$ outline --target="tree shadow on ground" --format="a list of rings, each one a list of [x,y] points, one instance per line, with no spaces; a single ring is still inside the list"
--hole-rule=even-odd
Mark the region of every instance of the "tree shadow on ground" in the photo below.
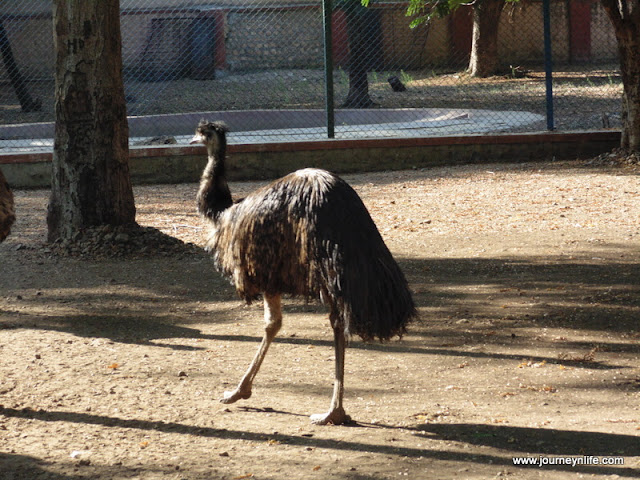
[[[83,474],[76,475],[58,474],[51,471],[48,467],[47,462],[37,458],[11,453],[0,452],[0,477],[8,479],[28,479],[45,478],[51,480],[78,480],[86,478]]]
[[[571,260],[561,257],[460,258],[450,259],[404,259],[400,262],[417,292],[416,297],[420,306],[429,309],[429,314],[447,318],[472,317],[517,318],[542,326],[613,332],[637,332],[640,315],[640,262],[637,254],[631,247],[622,245],[608,245],[609,249],[621,260],[594,258],[592,254],[586,253]]]
[[[94,315],[76,315],[78,316],[50,317],[32,323],[28,321],[21,324],[14,324],[9,328],[25,328],[37,330],[55,331],[69,333],[82,338],[105,338],[118,343],[153,346],[178,350],[205,350],[205,347],[165,343],[156,343],[157,340],[164,340],[184,338],[193,339],[203,338],[201,331],[193,328],[177,325],[150,317]]]
[[[534,428],[499,425],[477,424],[443,424],[431,423],[417,426],[416,430],[424,433],[426,437],[447,440],[459,441],[474,445],[499,448],[517,452],[524,452],[528,454],[561,455],[628,456],[640,456],[640,444],[637,437],[628,435],[612,434],[598,432],[563,430],[548,428]]]
[[[152,467],[126,466],[121,463],[106,465],[95,465],[81,456],[77,459],[70,458],[68,461],[51,463],[38,458],[12,453],[6,453],[0,452],[0,477],[4,480],[32,480],[36,479],[57,480],[85,480],[91,478],[138,478],[141,472],[151,472],[161,477],[169,477],[174,476],[176,471],[174,468],[157,466]]]
[[[187,327],[147,318],[96,316],[81,315],[71,319],[67,317],[48,317],[46,322],[30,323],[11,325],[11,328],[25,328],[69,333],[84,338],[106,338],[117,343],[158,347],[176,350],[190,351],[207,350],[206,346],[183,345],[178,343],[157,342],[158,340],[183,339],[209,340],[220,342],[238,342],[260,344],[261,320],[256,316],[255,328],[257,335],[229,334],[210,334],[196,328]],[[364,342],[355,339],[349,345],[350,349],[419,355],[431,355],[467,358],[522,361],[523,357],[521,353],[504,353],[468,351],[424,345],[422,341],[383,342]],[[623,365],[581,359],[561,358],[542,355],[526,355],[527,360],[531,362],[554,364],[583,369],[611,370],[625,368]],[[333,340],[309,338],[275,337],[274,344],[298,345],[333,348]],[[430,337],[437,336],[437,332],[432,333],[426,332],[421,336]],[[630,347],[629,351],[640,351],[640,347]],[[225,321],[234,322],[234,318],[229,318]]]
[[[457,450],[436,450],[419,447],[399,447],[394,445],[374,444],[364,442],[344,441],[337,442],[333,439],[276,433],[268,434],[232,429],[204,427],[182,423],[123,418],[84,413],[9,408],[0,406],[0,415],[48,422],[65,422],[86,424],[117,428],[145,430],[176,434],[260,443],[272,441],[282,444],[320,449],[383,454],[391,458],[425,458],[441,461],[452,461],[473,464],[498,465],[515,468],[512,460],[513,456],[527,454],[596,455],[609,456],[618,455],[635,456],[640,455],[640,450],[637,437],[627,435],[553,429],[539,429],[515,427],[500,425],[492,426],[481,424],[460,424],[420,425],[415,429],[417,434],[440,439],[452,440],[475,445],[482,445],[499,449],[497,453],[468,453]],[[637,478],[640,473],[638,469],[622,468],[600,465],[547,465],[547,469],[572,472]],[[380,425],[364,425],[354,424],[353,427],[384,428],[399,428]],[[268,414],[298,415],[294,413],[269,410]]]
[[[616,333],[598,344],[609,351],[632,353],[640,352],[640,345],[620,341],[617,337],[636,334],[640,315],[640,263],[630,247],[609,244],[610,258],[595,260],[590,254],[571,260],[561,257],[458,258],[406,258],[398,260],[407,276],[421,314],[420,320],[410,327],[410,335],[402,341],[382,344],[352,341],[353,348],[411,353],[517,359],[523,354],[462,352],[455,347],[474,342],[527,348],[530,335],[519,333],[523,328],[561,328],[582,331]],[[242,314],[243,318],[255,323],[255,335],[204,333],[190,324],[229,324],[237,321],[242,307],[229,283],[199,257],[188,261],[165,262],[155,261],[135,263],[133,276],[130,263],[125,260],[111,263],[109,290],[100,294],[101,279],[97,278],[85,288],[78,284],[65,289],[65,280],[57,279],[50,293],[44,285],[34,287],[39,292],[13,301],[13,305],[24,307],[19,311],[5,311],[5,326],[67,332],[83,337],[105,337],[121,343],[150,344],[159,339],[182,338],[259,342],[262,335],[260,305]],[[326,315],[326,307],[315,304],[300,306],[300,302],[285,302],[285,319],[291,312]],[[596,362],[553,359],[538,355],[534,360],[571,364],[592,368],[617,368]],[[275,341],[282,343],[332,346],[330,339],[279,338]],[[85,262],[70,262],[67,277],[73,280],[76,269],[87,269]],[[72,305],[73,312],[60,314],[42,309]],[[588,342],[573,342],[575,348],[589,348],[593,346]],[[496,324],[489,330],[484,325],[487,321]],[[220,301],[233,302],[219,309]],[[445,343],[433,344],[438,338],[447,339]],[[456,329],[458,321],[469,322]],[[175,345],[176,349],[193,347]],[[153,274],[161,276],[149,281]]]

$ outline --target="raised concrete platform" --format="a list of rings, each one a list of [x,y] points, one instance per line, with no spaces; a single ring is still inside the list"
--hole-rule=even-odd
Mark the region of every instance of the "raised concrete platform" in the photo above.
[[[545,120],[542,115],[521,111],[500,111],[465,109],[398,109],[336,110],[335,127],[335,139],[411,137],[433,137],[469,134],[497,133],[526,127]],[[327,138],[326,119],[324,110],[262,110],[258,111],[216,111],[166,115],[155,115],[140,117],[129,117],[129,127],[132,146],[151,137],[160,136],[170,136],[175,138],[179,144],[188,144],[198,122],[202,119],[226,121],[230,129],[229,143],[234,144],[322,140]],[[53,147],[54,123],[38,123],[0,126],[0,152],[42,152],[51,151]]]
[[[441,136],[434,137],[325,140],[298,142],[230,144],[228,149],[229,157],[229,177],[233,180],[274,178],[304,167],[320,167],[339,173],[348,172],[420,168],[469,163],[522,162],[589,158],[611,150],[620,145],[620,132],[608,130],[583,132]],[[136,147],[130,148],[130,172],[134,183],[162,183],[197,182],[206,162],[206,151],[203,146],[173,146]],[[11,185],[16,188],[44,188],[50,185],[52,152],[0,154],[0,166]]]

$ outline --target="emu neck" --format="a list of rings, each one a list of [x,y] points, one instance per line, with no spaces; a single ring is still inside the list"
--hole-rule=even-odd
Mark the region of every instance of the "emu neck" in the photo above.
[[[209,148],[208,151],[208,162],[203,173],[202,178],[212,178],[216,177],[221,178],[226,178],[226,174],[225,149],[223,148],[216,150]]]
[[[232,199],[226,178],[226,172],[225,157],[226,145],[222,145],[217,149],[208,147],[208,162],[202,175],[197,200],[199,213],[213,221],[216,221],[220,214],[232,205]]]

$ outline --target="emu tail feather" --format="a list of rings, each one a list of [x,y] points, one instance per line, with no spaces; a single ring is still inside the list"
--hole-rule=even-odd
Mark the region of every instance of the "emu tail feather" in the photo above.
[[[385,340],[405,334],[407,324],[418,315],[406,279],[387,247],[363,203],[352,188],[339,178],[328,199],[326,206],[318,211],[316,238],[321,238],[319,254],[323,301],[330,304],[333,313],[342,321],[347,334],[360,336],[364,340]]]

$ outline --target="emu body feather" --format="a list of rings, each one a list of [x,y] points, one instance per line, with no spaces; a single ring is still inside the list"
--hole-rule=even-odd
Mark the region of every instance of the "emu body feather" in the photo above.
[[[384,340],[404,333],[407,322],[415,315],[415,308],[404,276],[382,239],[366,208],[354,190],[340,178],[323,170],[305,169],[286,176],[246,197],[244,201],[222,212],[206,245],[212,250],[220,270],[232,278],[240,296],[250,303],[260,294],[287,294],[319,299],[337,313],[347,334],[356,334],[366,340],[377,338]]]

